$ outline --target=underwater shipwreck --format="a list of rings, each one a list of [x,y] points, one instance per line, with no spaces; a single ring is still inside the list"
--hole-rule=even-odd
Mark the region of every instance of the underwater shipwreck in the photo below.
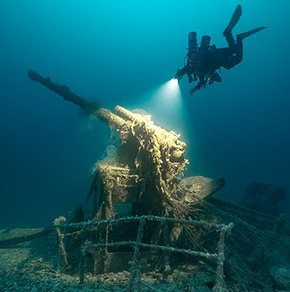
[[[53,228],[48,232],[55,232],[57,239],[55,243],[59,248],[58,267],[62,274],[77,275],[80,285],[84,285],[87,275],[96,275],[129,271],[125,290],[130,292],[141,291],[168,291],[148,283],[144,279],[143,275],[153,271],[159,273],[162,281],[166,281],[178,266],[186,270],[191,277],[197,279],[198,274],[207,275],[196,281],[183,285],[180,291],[290,291],[290,229],[288,217],[283,215],[276,217],[222,201],[211,196],[226,184],[223,178],[214,179],[198,176],[182,178],[188,162],[184,157],[186,145],[175,132],[165,130],[154,124],[150,116],[130,111],[117,105],[112,112],[75,94],[66,85],[59,85],[33,71],[29,71],[28,75],[30,79],[39,83],[59,95],[65,100],[78,106],[90,116],[95,116],[119,134],[119,148],[116,157],[99,161],[95,167],[95,174],[87,198],[91,205],[90,212],[84,212],[81,204],[71,213],[55,219]],[[9,242],[0,242],[0,247],[4,244],[11,244],[13,240]]]

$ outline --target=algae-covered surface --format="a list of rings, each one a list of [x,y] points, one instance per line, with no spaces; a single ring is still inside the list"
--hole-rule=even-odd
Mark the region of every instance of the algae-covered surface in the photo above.
[[[13,244],[0,248],[0,291],[28,291],[32,292],[43,291],[65,291],[69,292],[76,291],[127,291],[127,286],[129,275],[128,271],[98,275],[86,274],[84,283],[80,285],[78,275],[70,275],[58,270],[58,246],[56,240],[56,235],[53,231],[51,233],[23,243]],[[209,291],[214,281],[214,274],[194,266],[181,266],[173,271],[165,278],[163,274],[153,271],[142,274],[142,291]],[[26,231],[29,234],[34,231],[17,229],[22,236]],[[15,230],[14,234],[18,233]]]
[[[107,273],[98,275],[86,274],[83,284],[79,284],[79,278],[77,274],[72,275],[59,270],[58,264],[59,254],[58,246],[55,232],[51,232],[45,235],[40,236],[32,240],[20,243],[7,245],[0,248],[0,292],[14,291],[45,292],[49,291],[53,292],[96,291],[102,292],[109,291],[123,292],[128,291],[128,286],[129,272],[125,271],[116,273]],[[192,291],[208,292],[213,291],[215,279],[215,271],[200,260],[197,265],[187,264],[183,264],[173,269],[168,275],[157,271],[143,272],[141,276],[142,282],[140,291],[194,292]],[[248,289],[247,285],[227,283],[227,292],[236,292],[249,291],[285,292],[289,290],[266,289]],[[13,231],[13,235],[17,236],[17,231],[22,237],[25,233],[30,234],[36,230],[23,229],[18,229]]]
[[[225,263],[227,272],[224,277],[226,290],[213,290],[216,282],[216,266],[202,258],[196,257],[192,260],[186,258],[181,261],[175,257],[169,270],[161,269],[157,267],[150,268],[150,262],[142,261],[141,285],[137,291],[157,291],[191,292],[195,291],[208,292],[212,291],[227,292],[290,292],[289,245],[289,236],[285,233],[274,236],[275,246],[265,241],[267,232],[259,233],[261,238],[256,239],[256,247],[246,259],[242,250],[231,248],[237,238],[237,234],[243,235],[241,226],[233,228],[233,234],[226,239],[227,246],[234,254],[227,254]],[[46,291],[64,292],[83,291],[116,291],[123,292],[128,291],[130,272],[126,270],[95,275],[90,272],[85,272],[84,281],[80,284],[78,267],[73,273],[59,265],[61,256],[56,231],[52,228],[18,229],[2,229],[0,240],[0,292],[17,291],[27,291],[31,292]],[[257,283],[251,283],[245,264],[245,260],[252,261],[252,269],[251,276],[256,279]],[[240,228],[240,232],[234,232],[235,228]],[[262,277],[263,283],[257,284]],[[265,246],[266,252],[262,252]],[[263,254],[260,259],[259,253]],[[258,270],[253,268],[257,265]]]

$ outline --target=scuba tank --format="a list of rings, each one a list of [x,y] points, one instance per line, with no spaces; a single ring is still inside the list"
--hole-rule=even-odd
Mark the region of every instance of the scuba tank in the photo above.
[[[198,46],[197,45],[197,36],[196,32],[190,32],[188,35],[188,46],[189,44],[188,52],[187,57],[188,55],[188,65],[192,67],[193,66],[195,61],[196,61],[197,55]]]
[[[206,54],[207,54],[210,42],[210,36],[205,36],[207,35],[203,36],[202,37],[201,44],[198,52],[197,59],[197,72],[200,73],[207,73],[202,71],[204,71],[205,60]]]

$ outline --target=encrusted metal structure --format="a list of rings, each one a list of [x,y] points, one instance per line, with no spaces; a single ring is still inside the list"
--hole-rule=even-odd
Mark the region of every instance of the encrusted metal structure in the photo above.
[[[211,197],[211,195],[224,186],[225,181],[221,179],[214,180],[200,176],[182,179],[180,178],[188,163],[184,156],[186,144],[179,139],[179,135],[156,126],[148,115],[132,112],[119,106],[115,108],[113,113],[101,107],[96,103],[88,101],[75,94],[66,86],[53,83],[49,77],[45,78],[33,71],[28,71],[29,78],[40,83],[61,96],[67,101],[72,102],[80,107],[89,115],[97,117],[119,133],[120,140],[118,153],[112,160],[99,162],[95,167],[96,171],[88,196],[93,198],[93,210],[86,222],[76,223],[84,220],[69,220],[63,216],[55,220],[55,227],[58,235],[60,250],[60,266],[67,271],[80,274],[82,281],[86,272],[103,273],[113,269],[117,258],[119,263],[128,261],[133,256],[131,273],[137,280],[137,285],[132,279],[128,280],[131,291],[138,291],[138,281],[140,274],[139,261],[140,257],[149,259],[151,267],[167,272],[184,257],[175,258],[170,251],[181,251],[193,255],[216,254],[207,258],[205,268],[212,272],[218,257],[218,267],[215,287],[216,291],[226,291],[224,279],[239,291],[254,291],[274,286],[278,289],[290,289],[290,262],[289,244],[290,228],[286,217],[279,218],[229,204]],[[226,233],[234,224],[234,227],[224,246]],[[125,223],[126,220],[131,222],[114,229],[115,223]],[[220,234],[212,230],[211,226],[219,226]],[[204,224],[187,224],[189,223],[204,222]],[[289,288],[287,282],[289,273]],[[264,278],[270,279],[265,283]],[[218,244],[218,252],[215,251]]]
[[[80,284],[84,281],[85,262],[88,254],[92,255],[95,259],[100,249],[101,250],[110,247],[118,248],[119,247],[130,246],[134,248],[134,250],[130,264],[130,274],[128,286],[130,292],[137,291],[142,291],[141,287],[142,281],[141,282],[142,257],[140,249],[159,250],[165,253],[180,253],[180,254],[207,258],[216,260],[217,264],[215,291],[223,291],[225,287],[224,280],[224,264],[225,258],[224,254],[225,234],[230,232],[234,224],[224,225],[226,224],[216,224],[203,221],[179,219],[146,215],[145,216],[135,217],[124,217],[117,219],[83,222],[79,223],[61,224],[63,220],[61,217],[55,220],[55,226],[58,236],[62,259],[65,267],[68,267],[68,262],[63,240],[64,236],[75,236],[75,230],[79,230],[78,235],[84,240],[80,247],[81,251],[80,252],[81,256],[79,272],[80,272]],[[173,247],[168,245],[163,245],[151,243],[149,244],[143,242],[145,223],[154,221],[158,222],[164,225],[168,223],[200,226],[205,228],[214,229],[219,232],[219,240],[217,244],[217,251],[214,253],[203,251],[197,251],[183,248]],[[89,233],[94,232],[97,226],[109,226],[127,223],[131,223],[134,222],[138,222],[137,234],[135,240],[125,241],[117,241],[101,243],[100,242],[94,243],[86,238],[90,237]],[[67,229],[71,229],[70,233],[62,234],[60,229]]]

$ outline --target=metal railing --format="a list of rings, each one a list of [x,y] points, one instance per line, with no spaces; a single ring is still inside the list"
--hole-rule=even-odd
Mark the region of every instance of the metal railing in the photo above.
[[[162,217],[150,215],[143,215],[145,216],[133,217],[124,217],[115,219],[96,221],[90,221],[78,223],[61,223],[61,220],[55,221],[55,225],[58,236],[61,253],[65,264],[67,265],[68,263],[67,257],[63,241],[64,236],[68,236],[72,234],[76,234],[76,232],[66,234],[62,234],[60,230],[62,228],[78,229],[77,233],[84,234],[94,227],[101,226],[108,226],[122,223],[139,222],[136,241],[127,241],[105,242],[94,244],[88,240],[83,243],[81,247],[80,274],[80,283],[82,283],[84,279],[84,264],[85,258],[89,250],[96,252],[102,248],[126,246],[132,246],[134,249],[132,260],[130,263],[130,274],[128,284],[128,291],[132,292],[140,290],[141,280],[140,248],[157,249],[165,252],[180,253],[185,255],[205,257],[205,258],[217,260],[216,281],[214,288],[214,291],[225,291],[224,274],[224,260],[225,262],[224,250],[225,234],[231,230],[234,225],[231,223],[227,225],[210,223],[205,221],[180,219],[167,217]],[[220,232],[216,253],[212,253],[192,250],[161,245],[144,243],[142,241],[144,233],[144,227],[147,221],[155,221],[163,223],[185,224],[190,225],[201,226],[209,228],[213,228]]]

